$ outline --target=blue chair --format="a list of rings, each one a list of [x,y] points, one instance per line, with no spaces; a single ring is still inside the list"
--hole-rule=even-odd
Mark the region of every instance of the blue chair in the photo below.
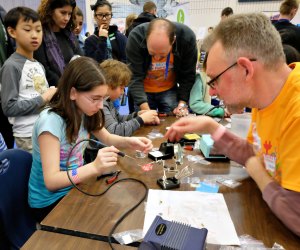
[[[10,149],[0,153],[0,230],[2,230],[0,238],[0,249],[19,249],[23,245],[36,229],[36,223],[30,210],[28,203],[28,186],[29,178],[32,162],[32,157],[30,153],[19,149]]]

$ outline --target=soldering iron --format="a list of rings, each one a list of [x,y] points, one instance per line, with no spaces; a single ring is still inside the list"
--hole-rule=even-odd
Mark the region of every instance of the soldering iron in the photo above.
[[[92,139],[89,140],[92,142],[93,142],[93,147],[96,147],[100,149],[103,148],[108,147],[108,145],[106,145],[103,143],[99,141]],[[137,160],[132,157],[128,155],[121,151],[120,150],[117,154],[122,157],[127,157],[131,159],[135,160]]]

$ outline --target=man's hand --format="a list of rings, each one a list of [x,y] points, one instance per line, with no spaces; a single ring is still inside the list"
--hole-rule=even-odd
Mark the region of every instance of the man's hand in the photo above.
[[[165,139],[166,138],[172,142],[177,141],[178,141],[182,138],[185,133],[192,133],[209,134],[213,134],[216,129],[220,126],[215,120],[210,117],[206,116],[194,116],[190,117],[187,117],[181,118],[177,121],[171,125],[169,129],[165,135]]]
[[[273,179],[267,172],[265,168],[263,158],[261,157],[256,156],[252,156],[246,161],[245,166],[249,174],[257,184],[260,190],[263,191],[266,186],[271,182],[273,181]]]
[[[187,103],[181,102],[179,102],[177,107],[173,110],[173,113],[178,117],[183,117],[188,115],[189,114],[188,107],[186,104]]]
[[[150,108],[148,104],[149,103],[144,102],[146,103],[142,103],[140,106],[140,109],[143,110],[150,110]]]
[[[138,116],[141,117],[145,124],[148,124],[155,125],[160,123],[160,121],[158,117],[158,114],[156,110],[142,110],[138,112]]]

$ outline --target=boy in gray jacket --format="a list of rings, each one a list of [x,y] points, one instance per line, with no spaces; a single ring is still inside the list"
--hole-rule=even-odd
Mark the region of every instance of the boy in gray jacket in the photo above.
[[[116,134],[122,136],[131,136],[136,129],[140,128],[140,126],[144,124],[148,124],[155,125],[160,123],[157,112],[154,110],[145,110],[137,112],[134,112],[128,115],[123,115],[119,114],[116,108],[114,107],[113,102],[114,101],[124,94],[124,89],[128,84],[131,78],[131,72],[127,65],[119,61],[115,60],[107,60],[99,64],[104,73],[108,86],[108,99],[104,101],[104,105],[103,109],[105,117],[105,126],[107,130],[111,133]]]

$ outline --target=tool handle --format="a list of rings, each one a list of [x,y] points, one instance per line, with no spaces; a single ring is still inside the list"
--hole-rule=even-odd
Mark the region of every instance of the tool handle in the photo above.
[[[125,157],[125,153],[121,151],[120,150],[117,154],[122,157]]]
[[[120,171],[116,171],[114,175],[107,179],[106,178],[106,183],[109,184],[113,183],[118,177],[118,175],[122,172]]]
[[[111,177],[108,179],[106,181],[107,184],[111,184],[112,183],[116,180],[118,176],[114,176],[112,177]]]

